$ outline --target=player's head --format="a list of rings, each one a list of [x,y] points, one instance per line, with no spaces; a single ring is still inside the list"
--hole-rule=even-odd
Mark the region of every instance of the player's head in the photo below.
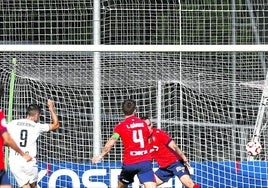
[[[39,105],[35,104],[32,104],[28,106],[27,111],[27,118],[28,118],[36,122],[39,121],[40,116],[41,112],[41,109]]]
[[[142,117],[140,118],[143,119],[147,125],[148,127],[152,127],[153,125],[149,117],[147,116]]]
[[[122,109],[125,116],[134,115],[136,112],[136,105],[134,101],[130,99],[126,100],[123,102]]]
[[[3,96],[4,92],[4,86],[0,81],[0,98]]]
[[[153,131],[153,125],[149,117],[150,116],[144,116],[140,118],[143,119],[147,125],[150,132],[151,134]]]

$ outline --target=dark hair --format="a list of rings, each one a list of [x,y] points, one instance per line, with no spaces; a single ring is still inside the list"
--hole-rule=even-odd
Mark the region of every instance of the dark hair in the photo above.
[[[36,114],[37,113],[41,114],[41,107],[39,105],[35,104],[32,104],[28,106],[27,111],[27,116],[32,116]]]
[[[141,116],[140,118],[144,120],[145,120],[149,119],[150,120],[149,116]]]
[[[147,126],[153,126],[154,128],[154,125],[153,125],[151,120],[149,116],[141,116],[143,117],[139,117],[143,120],[149,120],[150,124]]]
[[[1,82],[0,84],[0,98],[3,96],[4,92],[4,86]]]
[[[130,99],[126,100],[125,100],[122,105],[122,108],[124,115],[129,115],[133,114],[133,113],[136,109],[136,105],[134,101]]]

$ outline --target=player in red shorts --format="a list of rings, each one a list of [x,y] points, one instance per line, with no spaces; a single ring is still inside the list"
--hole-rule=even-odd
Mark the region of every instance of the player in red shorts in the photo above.
[[[150,153],[150,146],[148,141],[150,134],[147,124],[141,119],[135,116],[136,112],[136,106],[134,100],[127,100],[123,102],[122,109],[125,115],[125,119],[116,125],[112,136],[106,143],[100,155],[92,158],[92,162],[95,163],[99,162],[112,148],[120,137],[124,147],[123,159],[123,163],[122,170],[119,177],[118,188],[126,188],[134,181],[134,177],[136,174],[141,184],[143,184],[145,188],[156,188],[156,186],[152,163],[152,159]]]
[[[159,165],[159,169],[155,172],[157,187],[165,182],[169,182],[167,181],[174,176],[177,176],[186,188],[200,188],[200,186],[192,181],[189,171],[190,165],[185,155],[170,136],[164,131],[153,127],[151,121],[147,116],[143,118],[150,129],[151,135],[149,139],[151,147],[151,154],[153,158]]]
[[[11,147],[14,150],[23,157],[26,161],[29,161],[33,158],[27,154],[26,154],[20,149],[12,138],[7,131],[6,125],[7,125],[4,112],[1,108],[0,110],[0,147],[2,151],[0,153],[0,188],[11,188],[8,176],[5,170],[5,156],[3,150],[4,152],[4,145]],[[4,90],[3,86],[0,82],[0,98],[2,97]]]

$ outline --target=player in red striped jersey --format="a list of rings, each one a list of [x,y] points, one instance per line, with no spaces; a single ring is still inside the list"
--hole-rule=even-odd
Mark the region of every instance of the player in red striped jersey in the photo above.
[[[147,116],[143,118],[150,129],[151,135],[149,139],[151,147],[151,154],[153,158],[159,165],[159,169],[155,172],[157,187],[167,181],[174,176],[177,176],[185,187],[190,188],[200,188],[200,186],[194,183],[190,176],[189,170],[190,166],[188,160],[182,150],[178,147],[173,139],[164,131],[157,128],[154,128],[151,121]]]
[[[145,188],[155,188],[156,186],[154,174],[152,167],[152,159],[150,153],[150,147],[148,141],[150,134],[147,124],[141,119],[136,116],[136,106],[134,100],[127,100],[123,102],[122,109],[125,115],[125,119],[116,125],[114,129],[113,134],[109,140],[106,143],[100,155],[92,158],[92,162],[95,163],[99,162],[112,148],[119,139],[121,138],[124,147],[123,162],[122,170],[119,177],[118,188],[126,188],[134,181],[134,177],[136,174],[141,184],[143,184]]]
[[[8,132],[6,126],[7,125],[4,112],[1,108],[0,111],[0,147],[2,151],[0,153],[0,188],[11,188],[8,176],[5,170],[5,156],[3,150],[4,145],[6,145],[13,149],[27,161],[29,161],[33,158],[32,157],[22,151],[17,145],[13,139]],[[2,97],[4,90],[4,88],[2,84],[0,82],[0,98]]]

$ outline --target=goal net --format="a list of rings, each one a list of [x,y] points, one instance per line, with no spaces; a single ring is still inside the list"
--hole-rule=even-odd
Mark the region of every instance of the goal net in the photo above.
[[[267,39],[267,7],[264,1],[222,1],[218,3],[211,1],[151,1],[147,3],[138,1],[100,1],[100,44],[111,45],[111,51],[94,50],[94,19],[94,1],[52,1],[39,0],[30,2],[2,1],[0,5],[1,9],[0,46],[1,65],[0,70],[0,79],[5,85],[5,95],[1,101],[1,105],[10,119],[25,118],[25,109],[31,103],[37,103],[43,106],[41,122],[50,122],[50,116],[46,105],[47,99],[54,99],[61,125],[57,131],[42,134],[38,141],[38,156],[39,178],[38,187],[88,187],[93,188],[116,187],[121,165],[122,146],[119,142],[102,162],[96,165],[91,164],[90,160],[112,134],[113,127],[124,118],[120,107],[124,99],[132,98],[137,102],[138,116],[150,115],[155,125],[168,132],[190,160],[192,168],[192,179],[204,188],[219,187],[267,187],[267,121],[265,93],[266,71],[266,51],[258,44],[265,44]],[[175,50],[176,45],[227,45],[256,45],[253,51],[247,49],[224,51],[207,50],[209,46],[202,51],[196,51],[195,46],[187,52]],[[260,154],[249,161],[245,146],[255,135],[256,131],[263,148]],[[132,50],[136,44],[148,49],[152,45],[169,45],[169,52],[142,50]],[[183,186],[177,178],[173,178],[162,186],[166,188],[178,188]],[[79,46],[69,51],[64,50],[72,45],[84,45],[88,50],[77,50]],[[124,50],[113,52],[113,46],[130,45]],[[15,74],[14,90],[10,90],[12,70]],[[140,186],[137,178],[131,187],[136,188]],[[49,49],[41,50],[43,44],[50,45]],[[5,50],[14,44],[14,49]],[[9,174],[15,187],[16,182]],[[8,110],[10,105],[12,101],[12,110]],[[12,63],[12,58],[16,58],[16,62]]]

